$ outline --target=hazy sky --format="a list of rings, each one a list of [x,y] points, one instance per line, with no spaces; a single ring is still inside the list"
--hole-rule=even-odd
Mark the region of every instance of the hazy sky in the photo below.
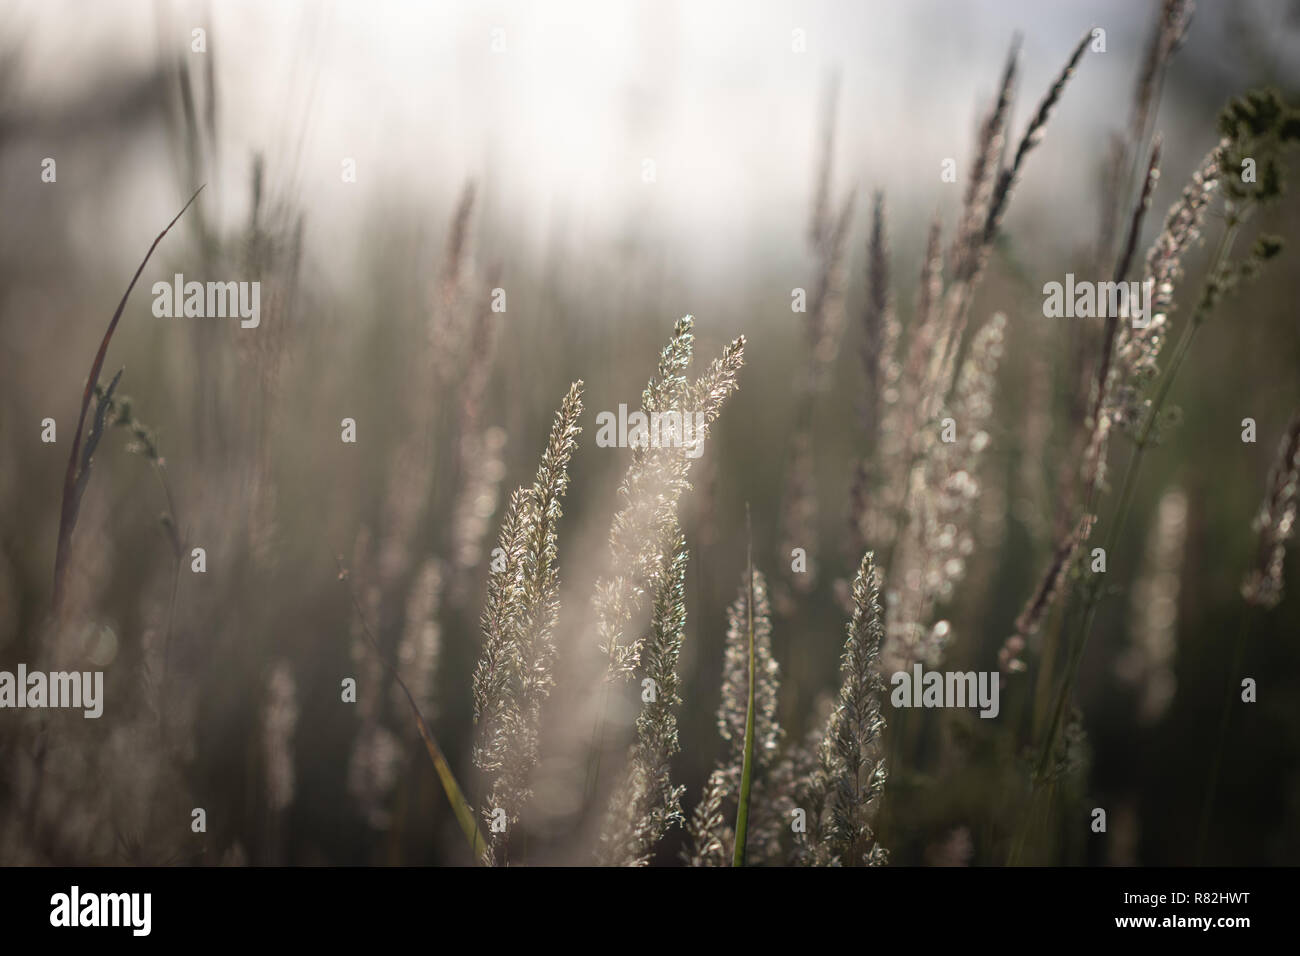
[[[658,240],[681,267],[721,274],[744,267],[763,244],[802,228],[811,191],[822,89],[835,69],[842,74],[836,188],[886,189],[900,215],[917,219],[954,206],[939,178],[939,162],[950,155],[965,169],[976,113],[992,94],[1011,36],[1023,33],[1022,79],[1014,126],[1019,129],[1078,38],[1092,25],[1107,29],[1107,53],[1087,57],[1031,167],[1017,211],[1025,216],[1050,203],[1054,222],[1078,226],[1063,242],[1085,241],[1093,228],[1090,191],[1107,132],[1122,125],[1153,7],[1139,2],[701,2],[581,0],[544,3],[253,2],[216,4],[10,0],[6,20],[21,56],[22,88],[50,107],[92,94],[106,71],[145,72],[162,56],[215,57],[221,115],[223,209],[241,217],[249,155],[263,149],[273,181],[293,184],[319,236],[353,233],[377,196],[442,211],[467,175],[480,179],[487,206],[536,242],[557,233],[610,243],[631,232]],[[1244,68],[1266,70],[1268,56],[1246,62],[1222,23],[1227,4],[1202,0],[1188,48],[1178,63],[1166,109],[1168,171],[1179,182],[1211,139],[1213,109]],[[1280,57],[1300,62],[1285,3],[1235,4]],[[114,191],[124,209],[158,218],[177,197],[143,170]],[[208,54],[189,52],[192,28],[207,29]],[[356,159],[359,182],[341,183],[342,158]],[[806,52],[792,50],[794,30],[804,30]],[[647,160],[654,163],[655,182],[642,182]]]

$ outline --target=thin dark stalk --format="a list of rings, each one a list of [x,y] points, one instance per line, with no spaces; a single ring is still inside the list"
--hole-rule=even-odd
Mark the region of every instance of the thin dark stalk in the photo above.
[[[60,613],[64,596],[67,562],[80,504],[78,489],[78,463],[86,417],[91,398],[103,367],[108,347],[123,313],[130,294],[157,246],[195,200],[204,187],[200,186],[190,199],[153,241],[129,283],[112,317],[93,360],[83,392],[78,421],[64,478],[54,574],[52,606],[55,617]]]
[[[1106,555],[1112,553],[1131,509],[1137,474],[1161,411],[1197,330],[1206,317],[1206,303],[1212,300],[1204,293],[1184,328],[1168,370],[1162,379],[1135,440],[1135,448],[1127,466],[1114,519],[1109,527],[1104,547]],[[1103,591],[1100,584],[1095,582],[1086,595],[1083,621],[1069,645],[1069,658],[1055,701],[1051,723],[1034,771],[1033,790],[1038,794],[1046,775],[1064,719],[1065,709],[1072,694],[1080,663],[1093,627]],[[1207,289],[1217,281],[1226,263],[1242,220],[1231,212],[1207,274]],[[1030,819],[1027,814],[1012,862],[1018,857]]]
[[[1196,862],[1198,866],[1203,863],[1214,810],[1219,775],[1223,758],[1233,702],[1236,696],[1245,649],[1256,612],[1256,606],[1252,604],[1242,616],[1239,630],[1235,640],[1233,662],[1227,674],[1227,685],[1214,754],[1211,765],[1201,816],[1198,836]]]
[[[1112,553],[1131,509],[1136,477],[1146,451],[1150,446],[1151,435],[1177,374],[1189,351],[1191,343],[1204,318],[1199,307],[1190,318],[1182,333],[1169,368],[1162,380],[1135,441],[1135,448],[1127,467],[1115,517],[1108,532],[1105,544],[1106,554]],[[1040,775],[1045,768],[1055,744],[1066,702],[1072,689],[1079,662],[1091,631],[1101,593],[1100,587],[1094,587],[1089,593],[1084,624],[1072,649],[1066,677],[1057,700],[1052,725],[1037,769]],[[1208,274],[1208,282],[1214,282],[1227,259],[1240,224],[1233,219],[1225,229]]]
[[[1162,141],[1157,137],[1153,145],[1143,182],[1141,194],[1132,214],[1124,248],[1117,261],[1112,280],[1117,283],[1122,282],[1129,269],[1137,247],[1142,225],[1158,176],[1158,168]],[[1101,358],[1094,387],[1096,393],[1091,418],[1093,429],[1098,428],[1105,403],[1114,352],[1118,337],[1120,317],[1117,312],[1107,317]],[[1099,483],[1095,479],[1090,482],[1089,509],[1093,507],[1093,499]]]

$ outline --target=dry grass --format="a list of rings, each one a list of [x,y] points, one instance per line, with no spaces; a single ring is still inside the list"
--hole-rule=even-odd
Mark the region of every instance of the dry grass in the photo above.
[[[1285,153],[1300,137],[1300,113],[1272,92],[1251,92],[1224,111],[1217,143],[1194,170],[1138,261],[1164,158],[1154,128],[1164,77],[1187,29],[1187,4],[1163,4],[1138,75],[1131,118],[1106,162],[1095,275],[1153,283],[1153,322],[1142,330],[1113,315],[1037,364],[1023,317],[1042,303],[1016,293],[1012,200],[1088,52],[1091,33],[1080,40],[1014,137],[1022,51],[1015,41],[984,112],[954,206],[923,231],[889,219],[908,206],[874,190],[859,257],[852,250],[856,190],[834,188],[838,86],[826,97],[808,240],[808,311],[795,319],[801,346],[772,379],[767,329],[707,344],[710,364],[691,369],[702,334],[726,326],[641,306],[642,325],[586,349],[551,276],[532,277],[533,325],[491,307],[510,256],[508,242],[476,242],[476,231],[504,234],[469,182],[449,208],[439,252],[418,223],[401,262],[384,254],[360,266],[395,329],[354,334],[342,321],[323,326],[349,342],[338,353],[306,329],[326,309],[303,280],[303,217],[290,188],[269,185],[263,158],[252,161],[248,225],[225,228],[198,203],[179,260],[259,276],[269,290],[264,339],[206,326],[181,331],[193,366],[182,394],[167,374],[100,380],[135,283],[197,194],[154,240],[111,318],[84,385],[57,509],[51,628],[33,621],[40,591],[7,537],[0,549],[0,590],[26,660],[110,669],[110,719],[90,730],[42,713],[0,729],[14,783],[0,793],[0,852],[7,862],[377,863],[876,866],[892,861],[1100,862],[1069,829],[1080,808],[1098,801],[1089,753],[1116,741],[1111,723],[1087,723],[1086,661],[1132,692],[1134,733],[1196,727],[1175,826],[1185,843],[1199,808],[1201,847],[1213,846],[1216,806],[1249,629],[1204,651],[1208,677],[1187,672],[1186,604],[1219,585],[1204,557],[1213,488],[1171,473],[1172,395],[1197,331],[1264,282],[1281,243],[1264,230],[1241,252],[1255,222],[1276,226]],[[1257,611],[1219,615],[1252,622],[1285,612],[1286,549],[1294,532],[1300,424],[1293,420],[1269,479],[1241,595]],[[1002,719],[890,709],[890,675],[918,667],[1002,671]],[[647,440],[608,450],[591,441],[583,403],[616,407],[668,332],[634,412],[700,417],[702,451]],[[181,178],[191,185],[218,157],[214,80],[196,85],[183,63],[175,74]],[[129,432],[162,483],[166,561],[150,550],[135,475],[90,466],[116,425]],[[1137,581],[1127,657],[1104,634],[1113,579]],[[1217,738],[1191,715],[1227,665],[1231,680]],[[1141,467],[1161,467],[1158,521],[1138,529]],[[898,291],[895,245],[915,249],[915,295]],[[795,386],[781,415],[756,415],[776,379]],[[1234,539],[1213,557],[1241,580],[1248,547]],[[754,499],[754,530],[741,548],[737,502]],[[190,808],[206,807],[212,827],[200,839],[186,829]],[[1260,162],[1254,190],[1232,175],[1245,155]],[[1048,408],[1020,408],[1025,381],[1037,382]],[[361,423],[356,446],[335,440],[343,416]],[[1057,494],[1038,495],[1018,476],[1039,470]],[[206,549],[207,571],[190,574],[189,547]],[[1122,448],[1123,481],[1111,489],[1109,464]],[[1195,251],[1207,231],[1216,242],[1203,268]],[[1092,571],[1098,545],[1111,563],[1105,579]]]

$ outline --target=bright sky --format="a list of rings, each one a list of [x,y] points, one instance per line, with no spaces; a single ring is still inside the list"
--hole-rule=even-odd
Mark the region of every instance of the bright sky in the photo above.
[[[272,176],[295,181],[319,235],[347,234],[380,195],[418,209],[443,210],[467,175],[479,178],[490,207],[518,224],[518,234],[540,242],[557,231],[610,243],[631,235],[655,237],[689,268],[723,273],[741,267],[763,244],[802,228],[811,191],[822,86],[835,68],[843,74],[836,187],[883,188],[919,223],[936,207],[953,208],[938,179],[939,161],[953,155],[964,170],[977,109],[991,96],[1013,30],[1024,34],[1018,129],[1077,39],[1092,25],[1107,28],[1108,52],[1086,60],[1034,163],[1020,206],[1078,202],[1073,196],[1091,188],[1106,130],[1123,125],[1148,22],[1148,8],[1131,0],[839,3],[574,0],[567,2],[229,2],[206,4],[57,0],[21,0],[6,18],[23,54],[25,84],[53,102],[86,93],[98,80],[97,68],[115,62],[144,70],[161,55],[216,57],[224,150],[220,180],[232,186],[226,209],[240,216],[249,155],[264,149]],[[175,205],[148,176],[117,190],[134,212]],[[1191,51],[1213,72],[1216,5],[1202,2]],[[1092,235],[1092,212],[1083,207],[1070,243]],[[1211,117],[1188,118],[1185,136],[1209,137]],[[191,29],[208,29],[208,54],[189,53]],[[339,181],[344,156],[357,160],[357,186]],[[1295,52],[1295,31],[1266,30]],[[791,49],[794,30],[805,30],[806,53]],[[646,159],[654,162],[655,183],[641,181]],[[1262,8],[1280,22],[1282,4]]]

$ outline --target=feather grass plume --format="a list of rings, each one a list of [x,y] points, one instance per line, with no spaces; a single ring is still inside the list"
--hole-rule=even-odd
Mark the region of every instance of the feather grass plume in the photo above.
[[[802,740],[789,746],[767,776],[763,790],[756,802],[756,818],[750,843],[750,855],[760,864],[810,865],[816,860],[819,845],[817,824],[826,808],[826,790],[819,772],[822,743],[835,698],[830,692],[822,692],[817,698],[809,727]],[[798,809],[803,811],[804,827],[798,832],[794,825]],[[812,830],[807,829],[807,821],[813,821]]]
[[[1292,421],[1270,472],[1267,494],[1254,521],[1254,528],[1259,536],[1257,566],[1248,574],[1242,586],[1243,597],[1249,603],[1266,609],[1275,607],[1281,599],[1283,590],[1283,569],[1286,545],[1294,534],[1297,512],[1297,502],[1300,497],[1300,414]]]
[[[1022,670],[1021,652],[1054,604],[1068,593],[1070,567],[1091,530],[1099,495],[1104,490],[1110,433],[1118,425],[1134,426],[1149,409],[1143,394],[1157,370],[1155,362],[1164,343],[1166,319],[1172,306],[1175,283],[1182,273],[1182,258],[1198,237],[1219,177],[1220,143],[1206,157],[1166,216],[1164,227],[1147,253],[1143,280],[1153,283],[1152,310],[1147,329],[1134,329],[1130,322],[1108,320],[1094,385],[1093,404],[1085,428],[1081,473],[1085,486],[1083,513],[1060,541],[1044,573],[999,656],[1004,670]],[[1152,148],[1141,193],[1132,214],[1124,246],[1114,269],[1115,281],[1122,281],[1129,267],[1157,179],[1160,148],[1159,141]]]
[[[981,124],[956,231],[948,253],[951,277],[945,289],[938,222],[931,226],[914,316],[905,349],[900,355],[889,340],[885,344],[881,423],[876,459],[879,476],[866,477],[860,467],[851,491],[851,512],[857,519],[857,535],[881,549],[883,566],[891,581],[907,580],[894,566],[907,534],[915,536],[916,514],[920,509],[914,498],[931,488],[936,425],[965,375],[964,350],[967,316],[983,274],[985,263],[1028,155],[1037,144],[1092,35],[1083,37],[1036,111],[1018,145],[1010,165],[1003,165],[1007,129],[1018,69],[1018,42],[1013,42],[994,102]]]
[[[471,572],[480,565],[483,542],[490,530],[505,469],[500,457],[506,434],[498,428],[485,428],[481,422],[483,399],[491,373],[500,316],[490,311],[488,290],[496,283],[489,275],[486,283],[477,276],[470,234],[477,192],[474,182],[464,183],[445,241],[421,336],[411,351],[405,426],[391,452],[377,537],[376,582],[380,591],[377,627],[386,647],[402,629],[403,591],[413,584],[417,539],[428,518],[438,507],[438,445],[445,442],[452,447],[452,479],[444,490],[454,501],[450,521],[447,599],[453,608],[462,605]],[[440,408],[447,419],[439,422]]]
[[[885,635],[873,554],[865,553],[852,587],[854,609],[841,662],[842,683],[837,701],[824,730],[819,751],[819,765],[803,788],[814,808],[825,807],[816,818],[810,817],[810,827],[815,833],[813,861],[820,865],[880,865],[887,861],[887,852],[876,843],[872,826],[875,813],[875,800],[883,790],[887,776],[880,742],[885,723],[882,711],[884,684],[879,672],[879,656]]]
[[[693,357],[694,319],[689,314],[678,320],[668,344],[661,352],[657,373],[643,392],[641,410],[649,419],[654,414],[675,413],[696,423],[693,449],[651,443],[649,436],[632,447],[632,461],[617,492],[624,503],[612,519],[610,534],[610,572],[596,581],[593,603],[598,650],[605,656],[604,682],[592,738],[585,791],[588,801],[594,796],[599,780],[609,685],[631,679],[639,662],[644,638],[632,632],[635,620],[642,611],[646,595],[656,590],[671,560],[663,545],[677,526],[680,497],[690,486],[691,452],[698,452],[727,399],[738,386],[737,377],[744,360],[744,336],[735,339],[693,384],[685,376]]]
[[[978,284],[1028,155],[1042,140],[1046,126],[1088,46],[1091,36],[1091,30],[1081,39],[1052,86],[1044,96],[1020,139],[1010,165],[1000,165],[1008,108],[1005,102],[1014,81],[1016,52],[1013,47],[999,97],[983,134],[973,175],[984,179],[997,170],[986,198],[984,188],[969,190],[962,223],[953,253],[954,281],[947,294],[943,311],[943,323],[932,367],[931,380],[937,386],[930,395],[931,403],[942,404],[953,386],[968,314]]]
[[[1085,515],[1057,547],[1039,584],[1015,623],[1015,632],[1007,639],[999,653],[999,667],[1005,674],[1026,670],[1022,655],[1029,640],[1036,635],[1052,606],[1063,596],[1069,571],[1079,550],[1090,534],[1093,521],[1092,515]]]
[[[1188,0],[1164,0],[1149,41],[1140,72],[1131,119],[1131,140],[1141,143],[1159,97],[1159,92],[1168,63],[1185,38],[1195,6]]]
[[[637,740],[630,749],[626,776],[612,799],[601,839],[600,858],[605,865],[647,866],[659,841],[672,826],[684,823],[680,801],[685,788],[671,784],[670,761],[680,748],[676,713],[681,704],[677,666],[684,640],[685,616],[685,580],[689,554],[682,533],[675,526],[667,549],[674,557],[656,592],[651,625],[641,658],[645,676],[652,683],[653,695],[636,719]]]
[[[1247,604],[1234,645],[1231,663],[1226,671],[1227,680],[1216,745],[1213,752],[1202,808],[1197,845],[1197,863],[1203,863],[1213,822],[1216,796],[1232,711],[1238,690],[1245,649],[1255,617],[1276,606],[1282,596],[1285,547],[1294,530],[1300,481],[1300,414],[1293,420],[1279,448],[1279,453],[1270,472],[1268,491],[1254,523],[1259,535],[1257,566],[1247,574],[1242,586],[1242,594]]]
[[[981,124],[963,198],[962,208],[951,253],[954,272],[957,278],[963,280],[973,276],[977,267],[977,254],[980,247],[1003,155],[1018,72],[1019,36],[1013,38],[995,100]]]
[[[1157,360],[1163,347],[1178,281],[1183,273],[1183,258],[1200,237],[1202,225],[1220,181],[1222,154],[1227,142],[1222,140],[1205,158],[1165,218],[1164,228],[1147,252],[1144,279],[1153,283],[1151,310],[1148,326],[1138,329],[1128,323],[1122,324],[1117,346],[1118,385],[1108,393],[1101,415],[1110,417],[1111,422],[1132,430],[1140,427],[1151,404],[1143,395],[1158,372]]]
[[[717,725],[727,748],[724,757],[710,776],[702,798],[693,815],[689,829],[690,841],[683,858],[693,866],[724,866],[733,858],[736,834],[728,824],[724,811],[739,803],[746,749],[746,731],[748,723],[752,745],[752,775],[759,775],[772,763],[784,734],[776,716],[780,672],[771,650],[771,612],[766,577],[755,567],[751,583],[748,573],[744,575],[737,598],[728,611],[728,628],[725,640],[721,700],[717,714]],[[752,619],[753,707],[750,721],[751,623]]]
[[[990,245],[1002,221],[1010,196],[1019,177],[1026,157],[1041,141],[1047,124],[1077,67],[1092,37],[1092,32],[1088,31],[1079,42],[1058,77],[1040,103],[1018,144],[1012,162],[1000,171],[990,201],[982,238],[985,250]]]
[[[914,337],[909,348],[909,356],[915,356],[908,364],[919,366],[921,359],[928,353],[927,345],[930,339],[919,337],[931,328],[931,322],[942,294],[943,284],[943,264],[941,244],[942,224],[936,215],[930,226],[918,289],[914,316],[913,333]]]
[[[722,686],[722,699],[716,716],[721,737],[730,744],[732,757],[739,758],[744,744],[750,684],[749,630],[751,619],[753,632],[754,712],[754,762],[759,769],[766,767],[776,754],[783,732],[777,718],[777,695],[779,688],[779,668],[771,653],[771,613],[766,576],[755,567],[751,587],[748,578],[742,584],[737,599],[729,609]],[[729,760],[738,782],[741,760]]]
[[[910,510],[892,569],[898,579],[889,608],[886,645],[883,655],[887,671],[906,669],[919,660],[938,661],[952,633],[946,621],[932,622],[935,606],[951,597],[953,587],[965,576],[967,558],[974,549],[973,516],[980,492],[978,465],[989,440],[985,427],[992,416],[997,373],[1003,352],[1005,317],[1000,313],[993,316],[976,334],[961,367],[949,414],[957,432],[953,441],[942,441],[935,428],[929,430],[924,458],[911,474]]]
[[[865,433],[873,443],[879,426],[879,411],[882,392],[887,372],[887,358],[892,356],[898,333],[897,321],[891,310],[889,254],[883,193],[877,192],[874,197],[871,233],[868,245],[868,295],[862,318],[863,336],[861,355],[865,384],[862,413]]]
[[[1099,485],[1104,479],[1106,456],[1106,443],[1111,420],[1105,413],[1108,408],[1108,398],[1113,388],[1112,367],[1116,345],[1120,332],[1121,317],[1117,312],[1108,316],[1103,336],[1102,352],[1094,384],[1094,403],[1085,426],[1089,436],[1084,456],[1083,474],[1088,487],[1084,497],[1091,509]],[[1122,282],[1127,274],[1140,237],[1142,224],[1158,179],[1161,143],[1158,137],[1152,148],[1138,201],[1131,216],[1124,246],[1114,270],[1113,281]]]
[[[883,193],[877,192],[874,197],[872,223],[867,256],[867,299],[862,315],[863,338],[860,354],[863,370],[863,388],[861,407],[865,450],[856,466],[850,492],[850,522],[853,533],[850,546],[855,554],[861,551],[869,537],[868,518],[871,496],[870,462],[878,459],[875,453],[881,440],[881,418],[888,398],[886,389],[896,390],[898,373],[895,357],[901,329],[891,303],[889,260]],[[929,283],[923,275],[921,292],[924,296]],[[932,230],[931,241],[937,246],[937,237]],[[922,321],[920,308],[916,323]]]
[[[647,441],[632,449],[633,459],[618,491],[624,504],[614,516],[610,533],[611,573],[597,581],[594,601],[600,652],[607,656],[606,681],[631,679],[641,654],[643,638],[629,634],[633,621],[643,606],[646,594],[654,590],[671,559],[660,546],[675,525],[681,495],[690,488],[689,475],[692,460],[683,448],[668,446],[654,447]],[[644,413],[667,412],[698,415],[701,427],[693,440],[702,444],[726,402],[738,386],[737,375],[744,362],[744,336],[735,339],[694,383],[684,376],[692,360],[694,319],[688,315],[678,321],[668,345],[662,350],[657,375],[644,389],[641,409]]]
[[[690,843],[681,856],[683,861],[693,867],[720,867],[726,864],[726,851],[731,835],[724,812],[724,803],[728,794],[727,771],[716,767],[710,774],[704,788],[703,793],[692,814],[689,825]]]
[[[479,735],[473,761],[493,782],[482,813],[491,822],[495,810],[504,811],[508,829],[493,833],[484,862],[504,861],[510,831],[531,794],[530,779],[538,759],[541,710],[553,684],[554,632],[559,609],[558,532],[561,503],[569,482],[568,465],[578,443],[582,382],[572,384],[557,414],[532,487],[519,489],[512,496],[499,538],[506,564],[491,575],[482,622],[484,647],[474,675],[475,720]]]
[[[900,356],[897,323],[890,309],[880,360],[884,372],[879,394],[880,425],[875,436],[877,447],[869,463],[865,457],[859,464],[851,490],[851,515],[857,518],[858,547],[852,552],[856,557],[870,541],[887,550],[892,548],[906,519],[904,505],[908,491],[910,471],[924,451],[917,441],[924,397],[927,393],[927,372],[936,344],[938,311],[942,303],[943,283],[942,227],[937,218],[931,223],[921,273],[914,316],[904,354]],[[883,247],[870,257],[888,261]],[[870,275],[874,287],[876,272]]]
[[[755,601],[755,582],[752,555],[752,530],[748,502],[746,507],[747,555],[746,586],[745,602],[746,606],[746,695],[741,774],[735,830],[733,866],[745,866],[750,807],[754,775],[754,760],[756,713],[756,668],[754,607]]]
[[[1135,482],[1145,451],[1160,438],[1163,407],[1195,335],[1227,293],[1260,273],[1262,266],[1282,249],[1280,239],[1260,235],[1251,253],[1238,263],[1232,260],[1233,245],[1249,213],[1279,198],[1283,190],[1279,151],[1300,141],[1300,116],[1289,110],[1274,90],[1254,90],[1229,103],[1218,118],[1222,139],[1202,164],[1167,219],[1166,226],[1147,256],[1147,278],[1155,284],[1149,322],[1141,329],[1125,327],[1118,358],[1129,379],[1116,401],[1118,421],[1132,431],[1134,444],[1104,548],[1109,554],[1117,544],[1132,503]],[[1143,388],[1156,374],[1155,362],[1174,301],[1173,294],[1184,251],[1197,237],[1214,189],[1223,193],[1222,230],[1196,302],[1186,322],[1168,367],[1150,399]],[[1101,587],[1093,586],[1087,596],[1081,624],[1068,645],[1069,654],[1035,772],[1035,802],[1041,799],[1046,767],[1052,762],[1058,735],[1101,600]],[[1240,167],[1239,157],[1250,153],[1258,158],[1261,174],[1256,184],[1224,172]],[[1202,820],[1202,849],[1213,801],[1212,790]],[[1012,855],[1023,846],[1024,829]],[[1238,655],[1245,638],[1238,638]]]
[[[1110,251],[1122,237],[1117,234],[1123,206],[1135,190],[1135,182],[1156,115],[1169,64],[1185,38],[1193,10],[1191,0],[1163,0],[1151,31],[1133,95],[1128,126],[1124,134],[1117,133],[1112,137],[1106,168],[1107,190],[1099,220],[1098,265],[1110,259]]]
[[[787,462],[780,507],[779,554],[786,555],[798,547],[810,556],[816,553],[818,500],[815,482],[813,424],[817,395],[827,388],[841,341],[845,317],[844,296],[848,235],[856,202],[855,192],[848,190],[837,213],[832,213],[832,175],[839,79],[835,74],[828,85],[824,101],[823,133],[808,234],[813,263],[813,281],[803,322],[807,351],[806,371],[797,385],[795,420]],[[784,615],[793,612],[793,593],[808,594],[814,587],[819,569],[810,558],[801,573],[791,573],[781,564],[782,576],[775,593],[778,610]]]
[[[804,322],[804,327],[809,353],[808,378],[804,387],[812,392],[818,390],[838,351],[844,321],[843,292],[846,243],[856,199],[852,190],[845,196],[837,214],[831,210],[832,177],[839,84],[839,76],[831,77],[824,97],[822,135],[815,191],[808,232],[809,245],[813,254],[816,272]]]

